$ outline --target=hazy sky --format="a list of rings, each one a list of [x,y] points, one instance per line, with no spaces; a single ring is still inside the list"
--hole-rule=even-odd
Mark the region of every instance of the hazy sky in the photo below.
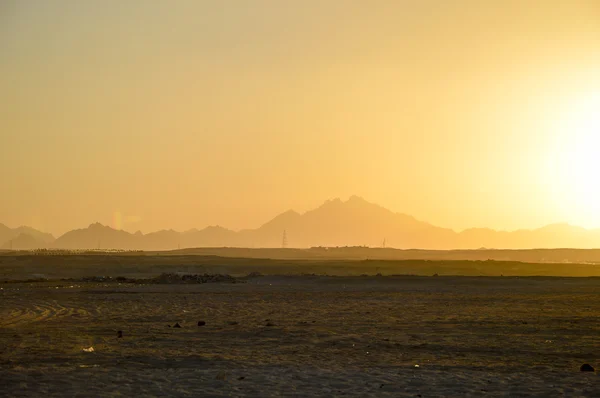
[[[26,224],[58,234],[96,221],[130,230],[183,229],[218,224],[235,229],[253,227],[292,207],[301,212],[317,206],[326,199],[356,195],[440,226],[461,229],[478,225],[501,229],[529,228],[560,221],[600,228],[600,188],[596,188],[600,165],[600,103],[600,0],[482,1],[314,0],[37,1],[3,0],[0,7],[0,221],[12,227]]]

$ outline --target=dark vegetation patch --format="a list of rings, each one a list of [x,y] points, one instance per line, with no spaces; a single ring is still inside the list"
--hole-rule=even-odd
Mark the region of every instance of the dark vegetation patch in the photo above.
[[[226,274],[185,274],[163,273],[155,277],[149,278],[131,278],[119,276],[118,277],[102,276],[94,276],[78,278],[63,278],[58,281],[64,282],[81,283],[85,282],[108,283],[148,284],[192,284],[215,283],[242,283],[246,281]],[[46,282],[52,282],[57,280],[41,278],[35,279],[5,281],[5,283],[23,283]]]

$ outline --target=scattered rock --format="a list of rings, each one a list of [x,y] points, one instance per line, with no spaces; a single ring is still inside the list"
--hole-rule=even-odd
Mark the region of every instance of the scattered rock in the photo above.
[[[236,321],[228,321],[228,324],[234,326],[234,325],[238,325],[240,323]]]
[[[90,353],[95,351],[96,350],[92,347],[88,347],[90,348],[82,348],[84,349],[81,351],[86,352]]]
[[[207,325],[206,324],[206,322],[201,320],[200,322],[199,320],[197,324],[199,327]]]
[[[267,327],[271,327],[276,326],[273,322],[267,322],[266,325]]]
[[[117,330],[117,336],[118,338],[122,338],[123,336],[123,332],[119,330],[118,332]]]
[[[439,276],[438,273],[434,273],[433,275],[434,277],[438,277]]]
[[[591,365],[587,364],[583,364],[580,369],[581,372],[593,372],[596,370]]]
[[[243,380],[246,378],[244,376],[240,376],[239,378],[238,376],[238,380]]]
[[[177,324],[173,325],[173,328],[181,328],[181,325],[179,323],[175,323]]]

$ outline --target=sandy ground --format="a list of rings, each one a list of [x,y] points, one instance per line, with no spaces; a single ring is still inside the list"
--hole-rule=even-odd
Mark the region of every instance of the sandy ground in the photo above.
[[[241,284],[143,285],[56,282],[0,284],[0,384],[3,395],[12,396],[313,396],[422,396],[600,396],[600,380],[595,373],[581,373],[578,368],[585,362],[600,367],[598,348],[600,341],[600,304],[597,278],[363,277],[268,277],[257,277]],[[198,320],[206,321],[206,326],[197,327]],[[117,338],[117,330],[123,331],[123,338]],[[183,328],[168,327],[178,322]],[[93,346],[94,352],[82,351]]]

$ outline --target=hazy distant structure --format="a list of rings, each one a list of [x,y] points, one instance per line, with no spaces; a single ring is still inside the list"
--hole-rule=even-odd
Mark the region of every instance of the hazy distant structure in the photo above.
[[[288,242],[286,230],[283,231],[282,242],[282,248],[287,248],[288,244]]]
[[[386,238],[383,239],[382,248],[386,248]]]

